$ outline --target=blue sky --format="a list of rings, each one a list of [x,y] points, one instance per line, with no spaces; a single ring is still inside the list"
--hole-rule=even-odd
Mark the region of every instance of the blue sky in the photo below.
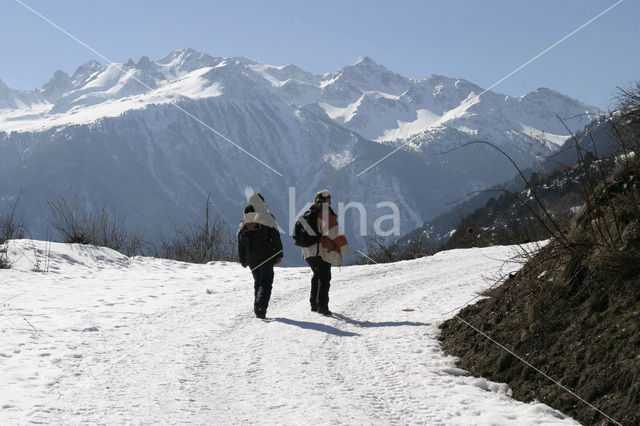
[[[365,56],[370,56],[390,69],[408,77],[424,77],[434,74],[465,78],[486,88],[616,2],[611,0],[522,1],[518,0],[450,1],[408,0],[357,0],[183,1],[161,0],[151,1],[21,0],[107,57],[118,62],[147,56],[155,60],[176,49],[190,47],[217,56],[246,56],[275,65],[295,64],[314,73],[332,72]],[[519,96],[539,87],[548,87],[604,109],[611,107],[616,86],[626,87],[640,79],[640,1],[626,0],[614,9],[495,88],[500,93]],[[93,58],[103,61],[13,0],[0,0],[0,77],[10,88],[29,89],[42,86],[58,68],[70,74],[82,63]]]

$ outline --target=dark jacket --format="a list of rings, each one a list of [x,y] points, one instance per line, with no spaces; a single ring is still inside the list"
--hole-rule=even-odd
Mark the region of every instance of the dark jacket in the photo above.
[[[278,259],[283,257],[283,249],[280,235],[278,230],[267,226],[256,223],[251,223],[243,226],[238,233],[238,251],[240,263],[244,265],[258,265],[270,259],[270,262],[275,263]]]

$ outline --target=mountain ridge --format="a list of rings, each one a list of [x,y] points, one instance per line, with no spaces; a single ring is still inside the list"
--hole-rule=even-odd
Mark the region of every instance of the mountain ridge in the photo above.
[[[475,112],[472,104],[466,110],[462,102],[483,92],[481,87],[464,79],[447,77],[435,74],[422,78],[407,78],[393,72],[370,57],[365,56],[352,65],[347,65],[334,72],[317,75],[293,65],[275,66],[243,57],[219,58],[187,48],[173,51],[154,62],[144,55],[136,62],[130,59],[123,64],[112,63],[105,66],[94,60],[88,61],[78,67],[71,77],[59,69],[44,86],[31,91],[20,91],[6,87],[0,91],[0,101],[5,100],[2,109],[15,110],[25,106],[36,106],[33,111],[24,111],[28,117],[45,119],[49,116],[70,111],[70,100],[79,106],[91,106],[97,103],[149,94],[164,87],[171,90],[141,102],[153,103],[168,102],[169,95],[189,73],[209,67],[216,68],[238,67],[240,72],[265,88],[282,90],[273,94],[298,107],[309,107],[318,104],[329,118],[370,140],[383,141],[395,141],[416,135],[421,130],[446,125],[449,120],[473,117]],[[513,108],[520,104],[529,112],[531,103],[546,103],[571,102],[578,106],[577,114],[597,114],[598,110],[551,89],[542,87],[521,96],[512,96],[489,92],[483,93],[483,99],[491,98],[491,102],[505,101],[502,107]],[[34,129],[26,125],[20,126],[20,114],[14,113],[0,113],[0,124],[8,130]],[[215,96],[216,92],[207,93],[206,88],[214,83],[203,74],[190,83],[202,85],[188,94],[193,98]],[[69,117],[51,121],[50,126],[60,124],[81,124],[104,117],[98,113],[81,121],[74,121]],[[390,115],[385,124],[386,128],[372,127],[370,115]],[[551,131],[527,125],[540,133],[544,132],[556,135],[561,128],[558,123]],[[122,113],[134,108],[130,106],[118,111]],[[47,109],[47,103],[53,104]]]
[[[80,66],[68,80],[60,73],[54,81],[73,88],[64,93],[53,83],[49,86],[56,103],[46,102],[41,92],[0,91],[0,104],[16,95],[37,101],[0,107],[0,194],[14,194],[27,187],[23,201],[36,235],[46,234],[46,201],[78,195],[95,205],[105,204],[121,210],[138,227],[162,234],[172,232],[166,218],[157,216],[159,210],[177,224],[194,220],[207,193],[217,202],[217,211],[231,224],[245,203],[244,187],[252,187],[264,194],[277,217],[286,225],[319,188],[330,188],[338,201],[361,203],[369,209],[363,223],[369,234],[378,218],[389,211],[375,206],[390,202],[398,206],[401,233],[406,233],[448,209],[447,202],[513,177],[511,165],[491,149],[474,146],[445,155],[439,154],[475,139],[490,139],[523,167],[529,167],[557,149],[557,142],[565,136],[555,115],[581,117],[568,123],[573,130],[580,130],[597,109],[546,91],[524,100],[488,92],[478,98],[480,87],[464,80],[437,76],[421,79],[406,79],[368,58],[333,73],[315,75],[294,65],[274,66],[247,58],[219,58],[187,48],[169,53],[156,62],[147,59],[103,66],[92,60]],[[342,221],[355,248],[362,245],[358,211],[348,209]],[[207,129],[202,123],[228,137],[237,147]],[[291,189],[296,193],[295,203],[289,195]],[[268,166],[260,165],[246,151]],[[400,82],[408,84],[400,94]]]

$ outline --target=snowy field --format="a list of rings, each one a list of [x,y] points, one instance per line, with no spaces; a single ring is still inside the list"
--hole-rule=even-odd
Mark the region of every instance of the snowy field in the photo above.
[[[334,317],[324,317],[309,311],[308,294],[310,273],[308,268],[277,268],[272,299],[265,322],[253,317],[251,273],[237,264],[221,262],[201,266],[150,258],[129,258],[107,249],[75,245],[45,243],[23,240],[10,242],[9,257],[16,262],[11,270],[0,270],[0,424],[55,423],[158,424],[440,424],[576,424],[544,404],[513,401],[507,386],[472,377],[455,367],[454,358],[443,354],[437,339],[438,324],[455,313],[448,313],[491,284],[485,278],[518,266],[502,262],[514,253],[514,248],[502,247],[449,251],[422,259],[393,264],[334,268],[330,304]]]

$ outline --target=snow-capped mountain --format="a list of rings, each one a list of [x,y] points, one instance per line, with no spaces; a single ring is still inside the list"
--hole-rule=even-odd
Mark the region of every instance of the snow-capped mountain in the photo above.
[[[598,110],[543,87],[519,98],[488,92],[465,80],[434,75],[413,80],[396,74],[368,57],[332,73],[316,75],[293,65],[273,66],[246,58],[219,58],[188,49],[173,52],[156,62],[147,58],[104,66],[94,60],[81,65],[71,77],[59,70],[43,87],[32,91],[13,90],[0,82],[0,196],[5,198],[21,193],[36,234],[42,236],[46,228],[46,201],[77,195],[92,202],[112,206],[134,224],[153,234],[167,229],[168,216],[180,222],[194,217],[208,193],[221,213],[231,222],[237,221],[247,185],[263,193],[285,230],[293,217],[318,189],[326,187],[334,191],[336,201],[361,202],[366,206],[369,233],[375,220],[391,211],[375,205],[388,200],[399,206],[401,231],[409,230],[448,208],[445,203],[508,178],[515,172],[504,158],[486,147],[474,146],[445,155],[436,155],[477,138],[491,141],[509,153],[520,166],[530,166],[541,156],[551,153],[569,135],[555,115],[578,118],[568,121],[572,130],[581,130]],[[356,238],[358,213],[354,208],[346,215],[347,233]],[[401,145],[405,147],[374,167],[362,172]],[[289,208],[290,193],[296,190],[296,204]],[[232,143],[218,136],[211,128],[227,137]]]

